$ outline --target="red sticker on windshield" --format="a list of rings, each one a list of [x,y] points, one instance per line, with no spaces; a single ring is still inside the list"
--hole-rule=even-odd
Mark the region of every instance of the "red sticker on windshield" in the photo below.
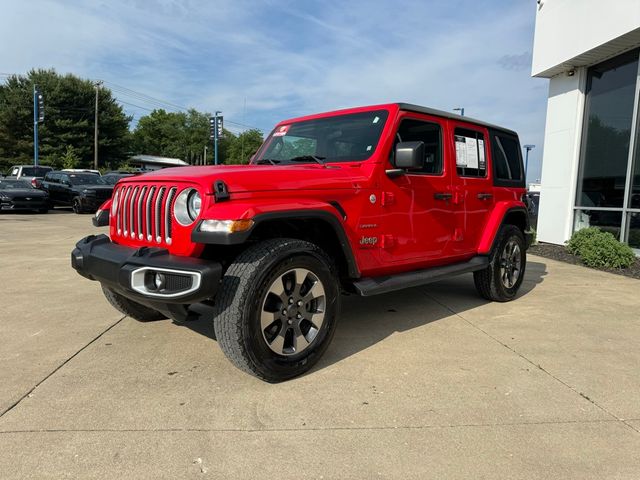
[[[284,125],[279,127],[278,127],[274,133],[273,134],[274,137],[279,136],[285,136],[290,126],[288,125]]]

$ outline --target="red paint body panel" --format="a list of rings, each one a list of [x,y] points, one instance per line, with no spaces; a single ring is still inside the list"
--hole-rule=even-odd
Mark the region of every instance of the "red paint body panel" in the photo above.
[[[478,254],[487,254],[505,214],[512,207],[525,207],[521,200],[524,188],[494,187],[490,166],[492,161],[487,141],[487,176],[483,178],[462,178],[457,175],[453,131],[458,126],[481,131],[488,141],[489,130],[462,118],[454,119],[400,110],[397,103],[344,110],[291,119],[279,123],[277,127],[305,120],[376,110],[387,110],[389,114],[376,147],[368,159],[361,161],[320,164],[301,164],[183,167],[166,169],[123,179],[117,185],[115,191],[134,191],[127,205],[121,194],[118,200],[121,209],[110,220],[110,232],[113,242],[134,247],[151,246],[166,248],[174,255],[199,256],[205,245],[191,242],[191,233],[197,221],[186,227],[179,224],[172,215],[172,206],[159,205],[159,215],[169,223],[159,229],[161,240],[148,240],[145,211],[132,233],[124,235],[122,211],[137,213],[148,201],[158,203],[155,194],[148,200],[151,187],[175,188],[175,196],[185,188],[195,188],[202,196],[202,207],[199,219],[233,220],[248,219],[266,213],[309,210],[326,212],[335,217],[343,228],[362,277],[389,274],[464,260]],[[385,170],[394,168],[389,161],[399,123],[405,117],[437,123],[441,126],[444,168],[441,175],[423,175],[409,174],[390,179]],[[219,203],[214,200],[213,185],[218,180],[224,181],[230,194],[230,199]],[[450,192],[453,198],[445,201],[434,199],[434,192]],[[477,194],[490,192],[493,196],[489,201],[479,201]],[[346,219],[335,206],[336,201],[346,214]],[[269,146],[269,137],[257,155]],[[149,217],[154,219],[158,216],[153,212]]]

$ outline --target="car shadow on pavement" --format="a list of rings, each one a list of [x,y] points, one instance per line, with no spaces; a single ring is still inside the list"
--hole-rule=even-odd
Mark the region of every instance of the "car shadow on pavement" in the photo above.
[[[425,286],[371,297],[348,296],[343,298],[342,315],[332,343],[323,357],[311,372],[331,365],[379,343],[393,334],[408,331],[437,321],[481,306],[491,302],[479,296],[475,288],[472,274],[466,274],[454,278]],[[538,262],[528,261],[525,277],[517,298],[526,296],[542,282],[547,273],[546,264]]]
[[[466,274],[454,278],[425,286],[369,297],[361,297],[354,295],[342,296],[342,311],[332,343],[318,363],[308,374],[318,371],[379,343],[393,334],[406,331],[432,323],[455,314],[462,314],[468,310],[490,303],[478,295],[475,289],[472,274]],[[547,273],[546,264],[535,261],[528,261],[525,279],[518,294],[518,298],[527,295],[542,282]],[[177,324],[215,340],[212,318],[206,314],[195,320]]]

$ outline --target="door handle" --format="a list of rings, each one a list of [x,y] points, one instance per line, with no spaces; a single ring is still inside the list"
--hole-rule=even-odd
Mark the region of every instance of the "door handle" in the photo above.
[[[487,200],[492,198],[494,194],[490,193],[478,193],[477,196],[478,199],[483,200]]]
[[[439,200],[448,200],[452,198],[453,196],[453,194],[448,192],[437,192],[435,193],[434,194],[434,199]]]

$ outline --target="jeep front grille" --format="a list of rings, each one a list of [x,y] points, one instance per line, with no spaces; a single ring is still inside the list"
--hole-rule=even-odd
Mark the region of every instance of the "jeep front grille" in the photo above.
[[[128,183],[117,188],[114,193],[114,201],[117,201],[117,211],[115,215],[116,235],[120,237],[149,243],[170,245],[172,241],[172,221],[173,203],[178,190],[178,186],[162,185],[136,184]]]

